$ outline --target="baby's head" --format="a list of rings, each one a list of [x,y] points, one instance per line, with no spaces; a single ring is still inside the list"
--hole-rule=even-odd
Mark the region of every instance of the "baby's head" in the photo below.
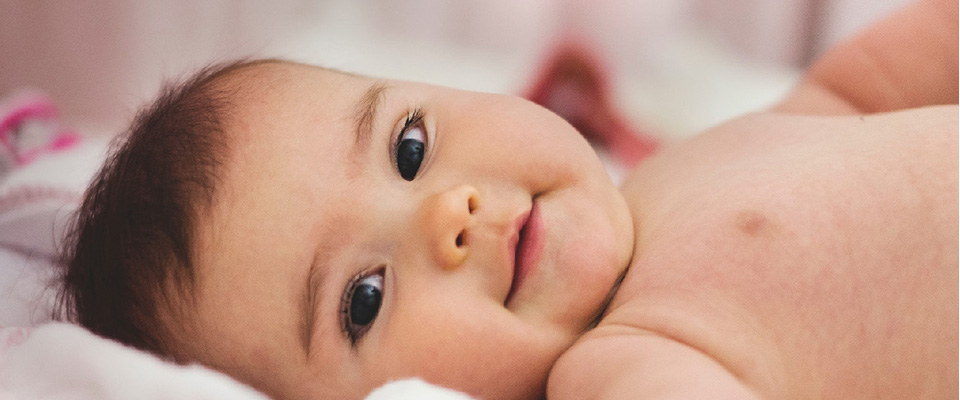
[[[276,397],[359,397],[387,380],[412,376],[489,398],[533,397],[542,393],[551,364],[597,319],[607,296],[633,255],[633,223],[625,203],[588,144],[569,124],[543,108],[510,96],[474,93],[408,82],[373,79],[290,62],[264,61],[211,69],[164,95],[136,119],[127,140],[107,164],[87,194],[68,254],[65,297],[79,321],[93,331],[181,362],[199,362],[229,374]]]

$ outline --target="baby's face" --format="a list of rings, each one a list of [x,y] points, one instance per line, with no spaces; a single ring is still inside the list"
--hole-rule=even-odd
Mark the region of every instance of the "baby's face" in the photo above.
[[[562,119],[532,103],[508,96],[473,93],[407,82],[374,80],[301,65],[269,64],[241,74],[242,89],[228,123],[229,151],[213,212],[199,225],[197,298],[193,325],[181,332],[182,351],[277,397],[355,398],[388,380],[412,376],[490,398],[531,397],[542,392],[551,363],[597,318],[605,298],[632,256],[633,226],[625,202],[586,142]]]

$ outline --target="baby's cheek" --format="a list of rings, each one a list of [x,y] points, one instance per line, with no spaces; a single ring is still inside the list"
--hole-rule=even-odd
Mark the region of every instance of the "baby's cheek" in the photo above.
[[[519,394],[525,395],[541,392],[545,384],[546,374],[554,358],[551,352],[525,341],[516,335],[516,329],[503,324],[510,315],[485,315],[478,313],[465,317],[459,313],[451,313],[445,307],[421,316],[412,323],[394,327],[391,338],[383,342],[380,374],[387,380],[416,376],[434,384],[459,390],[483,398],[512,398]]]

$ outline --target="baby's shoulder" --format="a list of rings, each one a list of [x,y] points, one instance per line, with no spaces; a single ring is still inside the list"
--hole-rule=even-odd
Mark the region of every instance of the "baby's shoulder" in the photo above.
[[[652,336],[679,343],[708,357],[761,392],[775,395],[804,388],[803,382],[818,382],[821,389],[845,398],[864,394],[842,392],[849,387],[897,393],[881,384],[897,367],[886,359],[916,358],[918,354],[947,354],[916,361],[956,372],[956,327],[944,336],[944,327],[931,321],[956,320],[957,307],[957,106],[942,106],[884,114],[834,118],[759,114],[721,126],[696,139],[667,150],[643,164],[623,187],[635,218],[636,246],[631,266],[607,314],[596,329],[583,337],[583,342],[616,336]],[[899,382],[916,389],[930,376],[908,375]],[[890,337],[893,331],[910,331],[911,335]],[[870,366],[871,373],[849,374]]]

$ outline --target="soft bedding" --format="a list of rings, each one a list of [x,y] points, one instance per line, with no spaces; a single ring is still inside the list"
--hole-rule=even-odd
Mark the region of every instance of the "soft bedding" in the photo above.
[[[138,399],[211,399],[260,400],[268,397],[218,372],[195,365],[180,366],[164,362],[152,356],[98,337],[75,325],[60,323],[48,323],[34,329],[20,328],[0,328],[0,399],[94,399],[105,400]],[[416,379],[406,379],[387,384],[371,393],[367,400],[463,400],[469,397],[453,391],[433,386]]]
[[[180,366],[164,362],[152,356],[98,337],[75,325],[60,323],[49,323],[33,328],[0,328],[0,399],[92,399],[105,400],[138,399],[212,399],[257,400],[268,397],[218,372],[195,365]],[[367,400],[463,400],[469,397],[450,390],[437,387],[416,379],[407,379],[387,384],[370,394]]]

